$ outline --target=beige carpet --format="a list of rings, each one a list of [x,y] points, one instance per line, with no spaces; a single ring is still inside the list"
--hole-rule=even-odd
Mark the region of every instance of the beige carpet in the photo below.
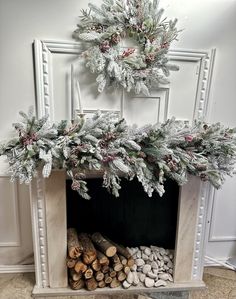
[[[236,299],[236,273],[230,270],[224,270],[226,269],[211,267],[213,268],[206,268],[204,272],[204,280],[207,286],[206,290],[199,291],[195,291],[191,292],[190,299]],[[34,283],[34,274],[30,273],[23,274],[0,274],[0,299],[27,299],[31,298],[31,293]],[[57,298],[60,299],[109,299],[109,296],[87,296],[85,297],[71,296],[69,297],[52,297],[55,299]],[[134,296],[126,296],[112,296],[112,299],[134,299]]]

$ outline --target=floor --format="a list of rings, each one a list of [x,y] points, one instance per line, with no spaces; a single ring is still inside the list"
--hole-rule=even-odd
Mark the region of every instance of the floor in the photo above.
[[[205,268],[204,275],[204,280],[207,286],[206,290],[198,291],[193,291],[190,295],[190,299],[236,299],[236,272],[216,267],[212,267],[210,268]],[[34,273],[27,273],[23,274],[0,274],[0,299],[26,299],[31,298],[31,293],[34,283]],[[54,299],[58,298],[59,299],[109,299],[111,298],[107,296],[87,296],[83,298],[81,297],[73,296],[71,297],[53,297]],[[112,296],[112,299],[133,299],[138,297],[130,296]],[[140,298],[144,298],[142,295]]]

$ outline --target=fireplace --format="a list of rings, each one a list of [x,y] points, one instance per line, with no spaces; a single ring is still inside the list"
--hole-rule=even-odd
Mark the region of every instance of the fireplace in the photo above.
[[[109,235],[116,230],[115,241],[121,242],[131,246],[137,246],[143,243],[159,243],[166,247],[175,249],[174,271],[173,272],[174,282],[165,287],[154,288],[132,287],[126,290],[121,288],[111,289],[107,288],[99,289],[91,292],[84,290],[73,291],[68,286],[66,261],[67,251],[67,225],[78,225],[78,229],[85,230],[79,224],[73,223],[73,217],[67,220],[67,215],[70,209],[74,210],[76,206],[80,207],[82,213],[89,209],[97,209],[93,205],[93,199],[87,203],[78,198],[77,203],[67,184],[65,171],[54,171],[48,180],[41,177],[35,178],[31,184],[31,197],[33,232],[36,273],[36,283],[33,293],[34,297],[69,295],[83,295],[120,293],[124,292],[131,293],[171,291],[179,291],[205,287],[202,281],[204,228],[205,222],[205,188],[199,178],[190,176],[187,184],[181,187],[176,186],[173,182],[168,182],[165,198],[137,198],[135,205],[139,212],[141,206],[146,204],[147,212],[154,209],[156,204],[163,205],[165,209],[169,211],[169,224],[162,229],[172,238],[160,238],[161,232],[153,230],[143,238],[145,230],[137,235],[134,228],[124,235],[119,234],[116,225],[123,227],[119,231],[125,230],[125,225],[132,225],[123,220],[117,224],[117,219],[125,216],[121,212],[109,229],[104,231],[104,221],[98,229]],[[108,205],[112,201],[108,215],[116,208],[122,210],[128,201],[131,210],[133,197],[129,199],[128,193],[133,190],[137,197],[140,192],[135,181],[129,182],[124,181],[122,190],[121,199],[113,198],[103,199],[101,205]],[[94,193],[103,192],[98,186],[100,182],[100,178],[93,178],[87,183],[95,185]],[[144,218],[136,216],[137,223]],[[87,229],[93,231],[95,227],[91,226]],[[173,194],[177,192],[177,198],[173,198]],[[150,215],[152,222],[156,218]],[[66,201],[66,193],[68,193],[68,198]],[[109,220],[105,218],[105,223]]]
[[[162,198],[155,192],[150,199],[137,179],[130,181],[125,179],[121,179],[121,186],[120,195],[117,199],[102,186],[103,178],[91,178],[86,180],[89,191],[90,189],[91,200],[86,200],[80,197],[77,192],[71,189],[71,180],[68,180],[66,188],[67,192],[67,227],[75,227],[78,232],[83,232],[92,233],[98,231],[100,232],[116,243],[131,247],[141,246],[145,244],[147,246],[154,245],[174,250],[175,246],[177,217],[179,188],[176,182],[170,180],[166,181],[165,186],[166,191]]]

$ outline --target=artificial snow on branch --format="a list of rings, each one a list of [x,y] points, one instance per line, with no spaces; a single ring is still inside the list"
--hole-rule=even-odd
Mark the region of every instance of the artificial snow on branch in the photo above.
[[[119,120],[116,113],[106,113],[96,112],[92,118],[82,117],[72,123],[65,121],[55,124],[50,124],[46,116],[37,120],[30,109],[30,114],[20,113],[23,118],[22,122],[13,124],[18,134],[15,138],[1,145],[0,150],[0,155],[5,155],[9,163],[12,180],[17,179],[21,182],[29,183],[37,174],[38,170],[42,168],[42,175],[47,178],[53,169],[65,169],[72,180],[72,189],[77,190],[82,197],[89,199],[88,190],[85,179],[85,175],[89,170],[104,171],[103,185],[116,196],[119,196],[120,182],[120,176],[130,179],[137,178],[148,195],[152,196],[153,191],[157,191],[161,197],[164,192],[164,182],[168,177],[181,185],[187,182],[188,174],[198,176],[204,181],[208,180],[218,189],[224,181],[226,175],[232,175],[236,159],[236,129],[225,128],[219,123],[210,125],[197,120],[192,126],[172,118],[161,124],[149,125],[139,128],[135,126],[128,126],[124,119]]]
[[[121,87],[129,91],[133,90],[137,94],[142,93],[149,96],[149,89],[153,86],[160,84],[168,83],[167,78],[171,71],[178,70],[178,67],[170,64],[167,55],[172,41],[176,40],[179,32],[176,27],[177,19],[169,21],[162,17],[164,10],[159,8],[157,0],[104,0],[100,6],[90,3],[89,10],[82,10],[81,22],[78,24],[78,28],[74,33],[74,37],[80,41],[90,43],[91,47],[82,54],[86,60],[86,65],[92,73],[96,73],[98,86],[98,91],[101,92],[106,88],[112,86],[116,88]],[[122,47],[121,42],[123,38],[132,38],[138,45],[138,49],[134,47],[130,48],[126,48]]]

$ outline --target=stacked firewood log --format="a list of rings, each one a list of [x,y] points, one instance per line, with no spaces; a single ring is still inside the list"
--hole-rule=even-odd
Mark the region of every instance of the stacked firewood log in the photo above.
[[[108,286],[111,288],[115,288],[120,286],[126,280],[132,266],[134,266],[134,260],[130,252],[123,246],[116,244],[112,241],[105,238],[99,233],[95,233],[91,235],[84,233],[77,234],[76,228],[69,228],[67,232],[68,253],[67,264],[69,275],[69,284],[72,289],[77,290],[83,288],[85,288],[90,291]]]

